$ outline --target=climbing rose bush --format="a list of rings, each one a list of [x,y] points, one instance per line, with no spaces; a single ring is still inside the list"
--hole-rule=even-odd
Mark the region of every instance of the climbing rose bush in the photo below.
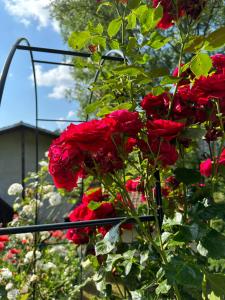
[[[77,125],[71,124],[52,144],[49,150],[49,171],[57,188],[69,191],[79,190],[79,183],[83,182],[84,192],[79,203],[67,216],[71,222],[98,220],[124,216],[124,220],[115,226],[109,225],[89,226],[69,229],[66,238],[76,245],[86,245],[87,249],[86,263],[93,270],[88,280],[96,284],[97,299],[223,299],[225,292],[223,286],[224,279],[225,239],[224,233],[225,177],[224,169],[225,137],[224,125],[225,105],[225,81],[224,28],[211,28],[209,34],[201,35],[202,18],[207,14],[208,1],[203,0],[195,1],[157,1],[127,0],[129,1],[96,1],[96,8],[100,14],[103,9],[114,9],[118,16],[107,24],[89,23],[82,33],[73,32],[69,39],[69,44],[75,51],[84,49],[91,53],[90,66],[101,72],[98,81],[91,85],[95,101],[87,106],[86,112],[93,117],[88,121]],[[171,46],[178,52],[177,61],[171,70],[165,69],[165,63],[160,61],[153,63],[151,58],[159,51],[166,53]],[[116,48],[121,53],[123,62],[102,65],[101,58],[105,51]],[[141,223],[140,216],[151,216],[147,221]]]

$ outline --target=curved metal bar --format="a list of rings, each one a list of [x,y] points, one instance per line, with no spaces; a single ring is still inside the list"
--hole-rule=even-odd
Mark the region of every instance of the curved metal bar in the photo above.
[[[74,228],[96,227],[97,226],[116,225],[122,222],[126,224],[136,223],[136,219],[135,219],[131,217],[116,217],[114,218],[100,219],[94,220],[71,222],[60,223],[48,224],[32,225],[26,226],[12,227],[0,228],[0,235],[11,234],[25,233],[32,232],[51,231],[52,230],[64,230]],[[155,221],[155,217],[150,215],[145,215],[147,216],[142,216],[138,217],[141,223],[142,222],[146,222]]]
[[[109,50],[102,58],[100,62],[100,66],[98,70],[96,71],[93,83],[96,83],[101,72],[101,69],[104,64],[106,59],[112,54],[116,54],[120,56],[123,60],[124,60],[128,59],[126,58],[121,50],[117,50],[115,49],[113,50]],[[91,104],[94,92],[92,91],[90,95],[89,101],[88,104]],[[87,122],[89,117],[89,116],[87,113],[86,120]]]
[[[26,38],[19,38],[16,42],[11,49],[11,50],[7,58],[3,68],[2,73],[0,80],[0,104],[1,106],[2,97],[8,73],[12,60],[16,51],[17,47],[21,42],[26,41],[27,41]]]

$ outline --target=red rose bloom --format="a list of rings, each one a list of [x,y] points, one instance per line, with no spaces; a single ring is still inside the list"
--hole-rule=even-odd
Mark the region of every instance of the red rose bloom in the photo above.
[[[212,163],[211,159],[207,159],[207,160],[201,162],[200,165],[200,172],[202,176],[209,177],[212,175]]]
[[[162,29],[166,29],[172,26],[173,26],[174,22],[185,14],[189,15],[193,18],[196,19],[199,15],[204,7],[206,3],[206,0],[186,0],[176,1],[176,3],[173,2],[173,0],[153,0],[153,7],[155,7],[160,3],[163,7],[163,17],[160,21],[157,26],[158,27]]]
[[[71,142],[76,143],[77,147],[84,151],[90,151],[95,152],[97,151],[107,143],[111,136],[112,132],[114,132],[116,125],[116,121],[111,118],[104,118],[100,120],[94,120],[87,122],[82,123],[78,125],[70,124],[64,132],[60,135],[60,140],[66,142]]]
[[[212,56],[211,57],[213,65],[213,66],[216,70],[216,74],[220,74],[225,72],[225,55],[223,54],[216,54]]]
[[[5,246],[4,242],[0,242],[0,251],[3,251],[4,250]]]
[[[0,242],[8,242],[10,240],[8,235],[0,235]]]
[[[107,115],[108,118],[111,118],[115,120],[117,125],[116,126],[116,131],[119,133],[124,133],[130,136],[136,136],[142,127],[143,126],[141,121],[139,117],[139,113],[137,112],[131,112],[127,110],[117,110]]]
[[[93,189],[89,189],[83,196],[82,199],[82,203],[86,204],[87,206],[88,204],[88,203],[92,201],[99,202],[103,201],[107,199],[108,195],[105,194],[104,196],[102,193],[102,189],[100,188],[91,188]]]
[[[210,99],[217,98],[225,98],[225,73],[223,74],[215,74],[206,77],[202,76],[198,79],[196,80],[194,85],[192,91],[197,103],[205,105],[206,104],[207,104]]]
[[[143,188],[143,184],[141,184],[141,177],[137,177],[136,179],[132,179],[128,180],[127,181],[125,185],[126,186],[126,190],[130,192],[143,191],[144,187]]]
[[[153,7],[157,7],[160,3],[162,5],[163,9],[163,16],[159,23],[158,22],[157,27],[163,29],[167,29],[174,25],[174,20],[182,16],[183,13],[179,6],[178,11],[179,12],[176,12],[176,8],[173,4],[173,1],[171,0],[153,0]]]
[[[222,150],[224,151],[222,151],[220,156],[219,163],[220,164],[225,166],[225,149]]]
[[[159,120],[149,121],[147,121],[147,126],[149,138],[162,138],[165,140],[169,141],[177,137],[177,136],[185,126],[185,124],[168,120],[157,119]]]
[[[177,151],[176,150],[175,146],[174,146],[168,142],[161,142],[160,145],[154,142],[153,141],[154,145],[155,146],[151,145],[151,148],[156,155],[159,153],[158,159],[161,163],[163,167],[165,167],[169,165],[174,165],[176,162],[179,156]]]
[[[168,94],[166,93],[160,94],[162,95],[154,96],[153,94],[149,93],[149,94],[145,96],[141,102],[141,106],[146,112],[147,116],[155,118],[166,114],[167,112],[170,100]]]

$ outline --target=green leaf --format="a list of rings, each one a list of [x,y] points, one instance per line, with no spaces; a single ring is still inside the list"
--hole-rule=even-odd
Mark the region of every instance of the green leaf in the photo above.
[[[176,179],[180,182],[182,182],[186,184],[192,184],[200,182],[201,178],[201,176],[200,172],[194,169],[180,168],[178,168],[174,170],[174,172]]]
[[[140,0],[128,0],[128,4],[127,5],[129,9],[134,9],[139,6],[140,2]]]
[[[112,3],[108,2],[102,2],[99,6],[97,10],[97,14],[103,6],[108,6],[112,7]]]
[[[205,41],[205,38],[202,36],[192,36],[188,39],[190,40],[185,44],[184,48],[184,52],[196,52],[200,50],[203,46]]]
[[[212,291],[208,296],[209,298],[209,300],[221,300],[221,298],[216,296]]]
[[[202,75],[207,76],[208,74],[208,73],[212,67],[212,61],[209,55],[204,53],[198,53],[192,60],[190,66],[191,71],[198,77],[199,77]]]
[[[199,240],[205,236],[206,235],[206,231],[205,227],[199,224],[195,223],[194,223],[190,225],[180,225],[179,227],[179,231],[175,234],[174,239],[175,241],[179,241],[181,242],[186,241]]]
[[[90,201],[88,204],[88,208],[93,211],[97,209],[101,206],[102,203],[100,202]]]
[[[117,17],[119,18],[113,20],[110,22],[107,30],[109,37],[111,37],[111,38],[117,34],[120,29],[121,25],[122,25],[122,21],[121,17]]]
[[[162,36],[159,32],[156,31],[151,34],[150,39],[147,44],[149,46],[152,48],[156,49],[156,50],[161,48],[167,44],[171,39],[171,38],[166,37]]]
[[[179,77],[169,76],[165,76],[160,83],[162,85],[175,84],[179,82],[180,80],[180,78]]]
[[[148,30],[150,30],[154,29],[160,20],[162,19],[163,15],[163,7],[160,5],[156,6],[158,7],[152,9],[151,7],[149,10],[147,20],[145,26],[146,28],[147,26]]]
[[[130,51],[134,51],[135,47],[137,46],[137,42],[135,37],[129,37],[129,39],[127,47],[127,51],[132,52]]]
[[[202,137],[206,134],[206,130],[202,128],[185,128],[182,132],[181,136],[187,138],[189,138],[193,140],[198,140],[202,139]]]
[[[127,17],[127,21],[128,23],[126,27],[126,29],[134,29],[136,26],[136,15],[134,13],[130,13]]]
[[[99,23],[96,27],[95,30],[97,34],[102,35],[103,31],[103,27],[102,24]]]
[[[219,273],[214,274],[206,273],[206,277],[210,284],[211,288],[215,294],[215,295],[223,298],[225,294],[225,274]]]
[[[121,254],[109,254],[107,257],[105,271],[109,272],[112,271],[114,264],[119,260],[123,258]]]
[[[85,47],[88,42],[89,41],[90,41],[91,36],[89,31],[84,31],[80,32],[73,32],[70,36],[68,40],[69,46],[73,48],[74,49],[79,50]]]
[[[104,50],[106,47],[106,38],[101,36],[95,36],[91,38],[91,40],[92,44],[96,45],[100,45]]]
[[[131,66],[124,66],[118,67],[114,69],[114,72],[121,75],[136,76],[140,74],[144,74],[145,72],[143,68],[130,65]]]
[[[165,269],[166,275],[168,282],[168,284],[172,285],[176,283],[187,288],[198,288],[200,287],[202,283],[203,275],[201,271],[196,264],[188,262],[184,260],[179,257],[173,257],[169,263],[164,267]]]
[[[171,287],[172,286],[168,285],[167,280],[162,281],[164,282],[159,283],[158,287],[156,289],[156,294],[158,295],[163,294],[167,294],[171,288]]]
[[[210,34],[208,36],[206,39],[206,41],[204,49],[210,51],[215,50],[219,48],[220,48],[225,45],[225,27],[221,27]]]
[[[99,108],[102,103],[101,101],[95,101],[95,102],[88,104],[85,108],[85,112],[88,114],[90,114],[94,112]]]
[[[210,230],[210,231],[201,241],[202,246],[208,251],[208,257],[214,258],[217,259],[225,258],[225,236],[213,229]]]
[[[118,224],[108,231],[103,240],[100,241],[96,243],[95,248],[96,256],[101,255],[107,254],[111,252],[115,247],[116,242],[119,240],[119,228],[120,224]]]
[[[112,40],[111,44],[110,42],[111,49],[120,49],[120,45],[118,41],[119,40]]]

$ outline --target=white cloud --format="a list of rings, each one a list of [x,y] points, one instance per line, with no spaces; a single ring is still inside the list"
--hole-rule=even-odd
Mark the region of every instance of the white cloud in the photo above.
[[[57,32],[59,32],[59,26],[56,20],[52,19],[51,20],[49,6],[52,1],[53,0],[3,0],[5,8],[9,14],[15,17],[22,23],[26,26],[29,26],[32,21],[36,21],[38,25],[37,28],[40,29],[47,26],[51,25],[53,29]]]
[[[69,111],[67,115],[67,118],[70,118],[75,116],[75,112],[73,111]]]
[[[54,68],[50,69],[46,71],[43,70],[42,66],[38,65],[36,65],[36,74],[37,82],[38,86],[43,87],[47,87],[52,88],[52,91],[48,94],[48,98],[61,99],[65,98],[65,95],[66,91],[74,86],[74,80],[71,74],[71,69],[65,66],[58,66]],[[28,77],[32,80],[33,80],[33,76],[32,74]]]

